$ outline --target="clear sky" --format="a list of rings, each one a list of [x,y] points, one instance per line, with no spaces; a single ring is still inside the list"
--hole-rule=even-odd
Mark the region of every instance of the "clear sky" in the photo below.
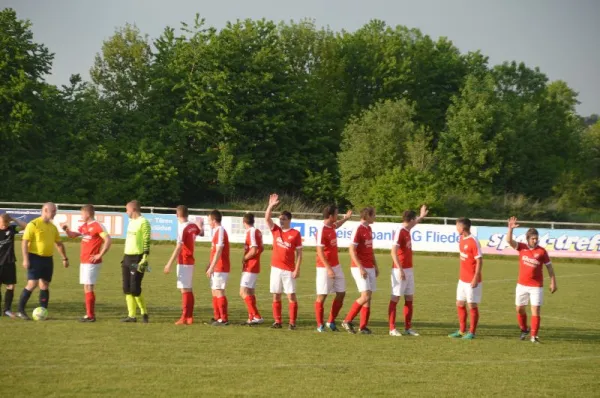
[[[53,71],[47,80],[55,84],[65,84],[72,73],[81,73],[86,79],[94,57],[100,49],[103,41],[112,35],[116,27],[122,26],[127,22],[135,24],[152,38],[158,37],[166,26],[178,27],[181,21],[192,22],[196,11],[206,18],[207,24],[220,28],[228,21],[247,18],[286,21],[312,17],[319,26],[329,26],[335,30],[355,30],[373,18],[384,20],[389,25],[404,25],[417,28],[434,38],[446,35],[461,51],[480,50],[489,57],[491,64],[514,60],[523,62],[532,67],[537,66],[553,80],[564,80],[579,93],[579,113],[586,116],[600,111],[600,0],[369,0],[155,0],[0,0],[0,6],[14,8],[20,18],[32,20],[35,40],[46,44],[55,55]]]

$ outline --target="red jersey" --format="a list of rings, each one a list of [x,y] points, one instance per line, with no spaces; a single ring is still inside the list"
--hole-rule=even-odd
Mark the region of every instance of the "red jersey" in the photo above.
[[[374,268],[374,261],[373,240],[371,226],[366,226],[360,223],[353,232],[351,240],[351,244],[355,246],[358,259],[364,268]],[[359,267],[353,260],[350,267]]]
[[[316,238],[316,242],[317,246],[323,248],[324,255],[328,263],[333,267],[339,265],[338,249],[337,244],[337,235],[336,230],[334,226],[327,226],[324,222],[319,228],[317,232]],[[316,267],[325,267],[325,265],[317,254],[317,260]]]
[[[519,262],[520,260],[518,283],[525,286],[538,287],[543,287],[543,266],[546,265],[551,264],[547,251],[542,247],[538,246],[531,248],[525,243],[518,243],[517,249],[519,252]]]
[[[410,231],[404,226],[401,226],[395,230],[394,235],[394,244],[397,248],[397,253],[402,269],[413,268],[413,256]],[[392,268],[397,268],[396,264],[394,263]]]
[[[467,238],[461,236],[459,240],[460,264],[460,280],[467,283],[471,283],[475,275],[476,269],[477,259],[482,258],[481,248],[478,239],[470,234]],[[480,277],[478,283],[483,279]]]
[[[243,272],[256,273],[260,273],[260,256],[264,249],[262,235],[261,231],[255,228],[256,227],[252,227],[246,230],[245,247],[244,255],[248,253],[252,247],[256,247],[259,250],[256,256],[246,262],[243,267]]]
[[[211,264],[219,246],[223,248],[221,255],[214,269],[214,272],[222,272],[226,273],[230,272],[230,249],[229,244],[228,235],[223,226],[219,226],[213,229],[213,236],[211,248],[210,259]]]
[[[271,265],[274,267],[289,271],[294,271],[295,267],[295,250],[302,247],[302,240],[300,232],[293,228],[285,231],[282,230],[280,226],[274,225],[271,231],[273,236],[273,252],[271,261]]]
[[[178,238],[177,242],[182,244],[182,248],[177,260],[179,265],[194,265],[195,263],[194,253],[195,243],[196,237],[201,234],[201,230],[196,224],[189,222],[186,222],[179,224],[178,233]]]
[[[78,228],[78,232],[82,234],[80,261],[83,264],[94,264],[101,263],[102,260],[94,261],[91,260],[91,256],[95,255],[100,253],[105,237],[108,235],[103,225],[95,220],[83,224]]]

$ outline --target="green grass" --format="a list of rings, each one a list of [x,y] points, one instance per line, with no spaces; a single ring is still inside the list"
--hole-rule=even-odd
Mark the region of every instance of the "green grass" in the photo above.
[[[69,269],[56,268],[51,289],[50,321],[31,323],[0,317],[0,338],[2,342],[0,396],[179,396],[231,395],[268,396],[278,395],[299,396],[331,395],[336,396],[490,396],[598,396],[600,389],[600,315],[599,264],[555,261],[559,291],[545,296],[539,345],[519,341],[513,304],[517,264],[514,258],[486,260],[484,266],[484,293],[477,339],[472,341],[452,340],[445,336],[457,328],[454,302],[458,267],[457,257],[416,256],[416,288],[414,326],[423,336],[394,338],[387,336],[387,308],[389,296],[389,255],[378,254],[382,270],[374,296],[371,316],[372,336],[315,332],[313,308],[315,252],[307,252],[299,285],[299,331],[271,330],[267,326],[215,328],[201,324],[212,315],[208,283],[201,271],[195,275],[196,325],[177,327],[172,323],[180,316],[180,295],[175,286],[175,274],[164,275],[161,270],[173,247],[162,245],[153,246],[151,257],[152,272],[146,275],[143,285],[151,317],[151,324],[121,324],[118,319],[125,314],[125,302],[120,290],[120,258],[123,247],[117,244],[106,257],[97,287],[97,323],[81,324],[75,320],[84,313],[82,288],[78,283],[78,264]],[[238,294],[241,249],[235,247],[232,251],[233,270],[228,290],[231,319],[234,324],[245,319],[245,307]],[[268,267],[264,267],[258,286],[258,305],[263,314],[270,319],[271,309],[268,287]],[[348,253],[342,253],[341,257],[350,292],[341,314],[346,313],[357,294],[348,267]],[[207,263],[208,247],[197,247],[199,263]],[[71,259],[77,259],[79,245],[71,243],[67,246]],[[20,269],[17,297],[23,287],[24,271]],[[30,301],[28,312],[37,304],[37,291]],[[262,262],[267,264],[271,254],[267,251]]]

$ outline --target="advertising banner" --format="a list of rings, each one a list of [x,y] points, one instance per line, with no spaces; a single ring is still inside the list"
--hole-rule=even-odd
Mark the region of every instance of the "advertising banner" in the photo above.
[[[551,257],[592,258],[600,259],[600,230],[594,230],[547,229],[538,229],[539,235],[539,245],[545,248]],[[478,227],[478,236],[483,252],[488,254],[511,255],[517,255],[516,251],[508,246],[505,240],[505,235],[507,231],[507,227]],[[525,234],[528,228],[519,228],[515,230],[513,238],[519,242],[526,242]]]

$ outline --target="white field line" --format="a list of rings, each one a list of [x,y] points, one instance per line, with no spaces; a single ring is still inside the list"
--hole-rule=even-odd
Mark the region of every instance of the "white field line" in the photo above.
[[[123,363],[119,362],[103,363],[92,363],[42,364],[29,363],[25,364],[11,364],[10,369],[57,369],[72,368],[75,372],[83,368],[88,369],[108,368],[112,369],[153,368],[213,369],[218,368],[247,368],[250,364],[246,362],[226,362],[188,363],[158,362],[150,363],[146,361],[138,363]],[[492,365],[524,363],[538,363],[599,360],[600,355],[592,355],[590,356],[555,357],[513,359],[457,360],[423,361],[409,361],[403,360],[395,362],[370,362],[369,367],[393,367],[399,364],[427,366],[436,365]],[[364,361],[356,361],[339,363],[334,361],[330,363],[322,362],[317,363],[279,362],[272,363],[261,361],[251,361],[252,368],[296,368],[300,367],[317,368],[333,368],[337,369],[341,366],[364,366]]]

